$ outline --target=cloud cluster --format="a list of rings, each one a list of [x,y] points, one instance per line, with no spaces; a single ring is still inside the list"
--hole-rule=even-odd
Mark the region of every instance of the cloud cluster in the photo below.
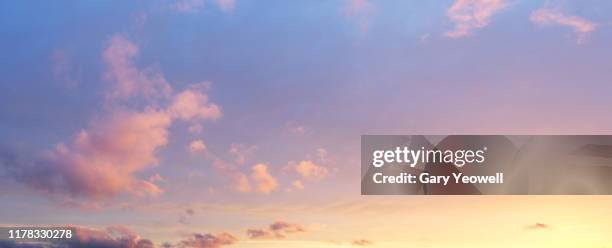
[[[290,223],[283,221],[277,221],[271,224],[266,228],[247,229],[247,234],[250,239],[281,239],[286,237],[287,235],[296,233],[307,232],[302,226],[298,224]]]
[[[232,234],[223,232],[215,235],[213,234],[200,234],[196,233],[187,239],[180,242],[176,247],[187,248],[217,248],[233,244],[239,240],[234,236]]]
[[[491,17],[507,7],[508,3],[504,0],[456,0],[447,11],[447,16],[454,24],[454,29],[445,33],[445,36],[453,38],[460,38],[468,35],[475,29],[479,29],[487,26],[490,22]]]
[[[77,227],[75,229],[75,239],[65,242],[38,242],[34,243],[5,241],[0,241],[0,247],[7,248],[94,248],[154,248],[156,247],[152,241],[142,238],[134,232],[123,226],[113,226],[102,230],[96,229]],[[203,234],[195,233],[175,244],[166,243],[159,247],[169,248],[173,247],[180,248],[218,248],[234,244],[239,240],[230,233],[223,232],[218,234]]]
[[[175,120],[198,122],[217,119],[221,116],[221,110],[216,104],[209,102],[202,85],[195,85],[172,96],[172,89],[161,72],[141,70],[135,66],[133,61],[138,51],[138,46],[120,35],[113,35],[102,56],[108,68],[104,76],[111,84],[106,100],[107,105],[113,105],[106,113],[94,119],[86,129],[81,130],[69,144],[59,143],[53,148],[32,160],[8,160],[4,157],[2,164],[15,179],[40,191],[55,195],[66,196],[70,199],[87,199],[104,200],[121,193],[128,193],[140,196],[161,194],[162,190],[155,184],[155,180],[144,180],[136,178],[135,174],[158,164],[156,151],[168,144],[169,128]],[[128,100],[148,103],[141,111],[123,104]]]
[[[585,38],[588,33],[595,31],[596,27],[596,24],[590,21],[580,17],[576,16],[569,16],[562,13],[559,10],[550,8],[542,8],[532,12],[530,16],[530,20],[534,23],[541,25],[557,25],[566,26],[572,28],[574,32],[578,38],[578,42],[582,42]]]
[[[303,160],[298,163],[290,162],[290,166],[292,166],[298,174],[300,174],[303,178],[313,180],[320,180],[326,178],[330,174],[329,169],[320,165],[316,164],[310,160]]]

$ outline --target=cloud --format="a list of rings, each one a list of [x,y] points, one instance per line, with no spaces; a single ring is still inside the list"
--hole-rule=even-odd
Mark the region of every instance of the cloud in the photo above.
[[[180,242],[177,247],[194,248],[217,248],[229,245],[236,243],[239,240],[234,236],[232,234],[223,232],[215,235],[213,234],[197,234],[199,233],[194,234],[189,238]]]
[[[530,230],[548,230],[552,228],[552,227],[547,224],[541,223],[536,223],[532,225],[529,225],[525,226],[525,229]]]
[[[204,93],[196,88],[192,88],[184,91],[175,96],[169,108],[170,113],[175,117],[182,120],[215,120],[221,117],[221,110],[218,105],[208,102],[208,96]]]
[[[202,140],[200,139],[190,142],[187,148],[191,153],[195,153],[204,151],[206,150],[206,146]]]
[[[77,133],[75,138],[68,144],[61,143],[37,156],[15,159],[5,154],[1,157],[0,163],[14,179],[33,188],[51,195],[67,196],[69,202],[79,204],[73,200],[81,199],[105,200],[122,192],[140,196],[157,195],[163,191],[154,183],[158,180],[153,177],[149,180],[138,179],[135,175],[159,164],[156,154],[157,150],[167,145],[170,127],[175,120],[192,121],[214,120],[221,116],[220,107],[208,101],[203,84],[198,84],[167,98],[172,100],[170,105],[163,108],[165,101],[152,103],[141,110],[136,110],[122,104],[123,100],[133,99],[138,100],[151,100],[151,96],[161,92],[171,93],[172,89],[166,82],[163,75],[158,72],[145,73],[134,66],[132,60],[138,50],[138,46],[119,35],[114,35],[103,53],[103,59],[110,69],[105,73],[112,84],[108,93],[106,101],[115,104],[103,114],[93,119],[88,127]]]
[[[487,26],[490,22],[491,17],[507,7],[508,3],[504,0],[456,0],[447,11],[447,16],[455,25],[454,29],[445,33],[445,36],[452,38],[460,38],[469,35],[473,30],[482,28]]]
[[[97,199],[104,199],[122,192],[127,192],[139,195],[156,195],[162,192],[153,182],[137,179],[133,175],[158,163],[154,151],[167,144],[168,128],[172,119],[162,111],[150,109],[143,112],[120,112],[114,113],[108,118],[94,121],[89,128],[80,132],[68,147],[61,142],[53,149],[44,153],[41,157],[31,163],[8,165],[13,167],[12,173],[16,179],[38,190],[53,194],[58,193],[65,194],[75,198],[83,197]]]
[[[251,145],[252,146],[247,146],[243,144],[231,144],[228,152],[235,157],[235,163],[239,165],[240,165],[244,164],[257,148],[257,146]]]
[[[113,226],[103,230],[78,227],[74,228],[75,232],[75,238],[66,242],[43,242],[29,243],[4,241],[0,241],[0,247],[7,248],[87,248],[154,248],[155,246],[151,240],[142,238],[127,228],[122,226]]]
[[[253,180],[256,184],[256,190],[260,193],[267,194],[277,189],[278,185],[277,181],[274,177],[269,174],[267,165],[259,163],[252,167],[252,172],[251,176]]]
[[[287,235],[297,233],[306,232],[306,230],[300,225],[283,221],[277,221],[271,224],[266,228],[247,229],[247,236],[251,239],[281,239],[286,237]]]
[[[165,96],[169,96],[172,90],[165,78],[160,72],[151,69],[147,70],[141,70],[135,66],[133,60],[138,54],[139,50],[138,46],[121,35],[116,34],[111,37],[109,44],[103,53],[102,57],[107,67],[104,78],[113,84],[112,90],[106,95],[110,100],[119,99],[126,99],[136,95],[144,96],[151,98]]]
[[[350,243],[353,245],[360,246],[366,246],[373,245],[373,242],[365,239],[359,239],[358,240],[354,240]]]
[[[295,170],[298,173],[304,178],[314,180],[320,180],[326,178],[329,174],[329,170],[325,167],[318,165],[313,162],[309,160],[303,160],[296,164],[294,162],[290,162],[290,165],[293,164],[292,166]]]
[[[576,16],[569,16],[562,13],[558,10],[549,8],[542,8],[532,12],[530,16],[530,20],[534,23],[540,25],[551,25],[555,24],[572,28],[574,32],[578,37],[578,42],[582,42],[588,34],[596,30],[596,24],[590,21],[580,17]]]

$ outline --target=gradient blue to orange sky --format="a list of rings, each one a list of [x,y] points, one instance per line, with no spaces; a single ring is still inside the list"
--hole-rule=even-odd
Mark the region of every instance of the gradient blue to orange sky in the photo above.
[[[361,134],[610,134],[612,130],[612,67],[612,2],[601,0],[571,1],[485,0],[403,1],[344,0],[330,1],[180,0],[176,1],[1,1],[0,6],[0,225],[70,225],[82,229],[79,237],[84,246],[116,247],[298,247],[612,247],[612,197],[602,196],[493,196],[468,197],[416,196],[378,197],[360,195],[359,139]]]

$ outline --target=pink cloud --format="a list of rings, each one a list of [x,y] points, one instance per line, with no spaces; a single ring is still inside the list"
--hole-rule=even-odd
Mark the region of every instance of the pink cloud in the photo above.
[[[106,96],[112,100],[117,99],[126,99],[135,95],[150,97],[170,96],[172,90],[165,78],[161,73],[151,69],[147,70],[141,70],[134,65],[133,59],[138,55],[139,47],[121,35],[115,35],[111,37],[108,47],[103,52],[102,57],[107,66],[107,70],[104,75],[105,79],[113,84],[112,90]]]
[[[582,42],[587,34],[593,32],[596,28],[596,24],[590,21],[580,17],[576,16],[569,16],[562,13],[558,10],[549,8],[541,8],[531,13],[530,18],[531,22],[541,25],[557,25],[566,26],[572,28],[574,32],[578,37],[578,42]]]
[[[487,26],[490,22],[491,17],[507,7],[508,3],[504,0],[456,0],[447,11],[447,16],[455,25],[454,29],[445,33],[445,36],[453,38],[460,38],[469,35],[473,30],[482,28]]]
[[[139,195],[156,195],[162,192],[154,183],[134,178],[132,174],[159,163],[154,154],[157,149],[167,144],[167,130],[172,120],[162,112],[151,109],[143,112],[122,112],[114,113],[109,119],[94,121],[89,128],[80,132],[70,146],[59,143],[53,150],[47,152],[38,162],[38,167],[24,169],[20,175],[25,182],[34,188],[51,193],[65,192],[73,197],[85,197],[97,199],[104,199],[121,192],[128,192]]]
[[[267,165],[259,163],[252,167],[252,172],[251,176],[253,180],[256,184],[256,190],[260,193],[267,194],[277,189],[278,185],[277,181],[268,171]]]
[[[40,191],[69,198],[63,201],[79,204],[74,200],[83,199],[105,200],[118,194],[125,193],[140,196],[155,196],[163,193],[154,179],[148,180],[139,179],[135,175],[153,167],[159,163],[155,152],[168,144],[169,128],[175,120],[190,121],[214,120],[221,116],[220,107],[208,101],[207,95],[203,91],[207,89],[199,83],[173,96],[167,96],[173,101],[169,106],[163,107],[164,101],[154,103],[142,110],[135,110],[121,105],[123,100],[149,98],[151,94],[141,94],[137,92],[158,92],[156,87],[151,88],[156,81],[162,84],[164,92],[171,94],[172,90],[160,73],[153,79],[134,66],[132,59],[139,49],[135,44],[118,35],[114,35],[109,45],[103,52],[103,57],[109,68],[107,75],[112,84],[107,100],[114,105],[105,114],[95,118],[87,128],[80,131],[68,145],[60,143],[40,156],[33,162],[18,161],[8,166],[16,179]]]
[[[221,110],[219,106],[213,103],[209,103],[207,95],[197,88],[193,88],[184,91],[174,96],[173,100],[169,108],[170,112],[173,116],[182,120],[215,120],[221,117]]]

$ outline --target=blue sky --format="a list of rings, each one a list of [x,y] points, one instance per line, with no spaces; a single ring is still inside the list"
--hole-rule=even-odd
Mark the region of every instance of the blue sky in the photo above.
[[[472,133],[535,134],[568,133],[577,134],[608,133],[612,130],[610,68],[612,28],[611,1],[506,1],[502,0],[416,1],[319,1],[185,0],[177,1],[57,1],[49,2],[5,1],[0,3],[0,145],[2,188],[0,192],[0,224],[29,224],[36,223],[71,224],[94,228],[123,224],[158,243],[183,239],[187,233],[241,230],[251,226],[264,226],[278,219],[300,222],[309,229],[337,230],[350,225],[353,215],[337,217],[334,206],[345,204],[368,208],[373,201],[358,198],[359,138],[361,134],[427,134]],[[300,241],[317,242],[333,238],[310,231]],[[186,109],[174,106],[184,93],[197,99]],[[177,221],[186,217],[185,209],[196,209],[199,217],[187,224]],[[249,215],[222,209],[218,203],[226,205],[263,214]],[[333,206],[307,216],[300,216],[301,211],[316,206]],[[388,241],[387,247],[403,242],[397,236],[389,237],[380,234],[376,237]],[[276,216],[269,206],[284,206],[286,211]],[[356,237],[341,232],[344,245]],[[251,189],[236,190],[244,178]],[[189,150],[194,141],[200,141],[206,146]],[[257,243],[238,241],[239,245],[256,247]],[[129,87],[122,98],[112,95]],[[102,182],[100,189],[87,180]],[[433,200],[420,199],[417,204],[427,204]],[[257,164],[265,165],[265,171],[255,169]],[[133,152],[140,154],[132,158],[124,154]],[[99,174],[82,171],[90,167]],[[133,151],[133,144],[145,147]],[[498,206],[492,199],[487,206]],[[410,205],[405,199],[394,200]]]

